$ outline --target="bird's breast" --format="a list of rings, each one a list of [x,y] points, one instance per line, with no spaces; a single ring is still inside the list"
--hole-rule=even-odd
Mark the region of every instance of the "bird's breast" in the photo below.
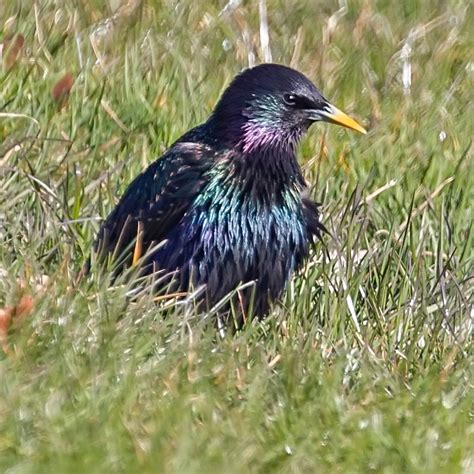
[[[240,283],[254,281],[257,290],[274,298],[280,294],[292,272],[298,267],[308,251],[308,238],[299,194],[290,189],[277,199],[271,200],[267,198],[257,199],[251,194],[242,192],[238,189],[230,190],[222,190],[200,197],[188,218],[182,235],[184,240],[181,247],[186,250],[185,260],[191,268],[197,284],[206,283],[211,294],[221,297],[233,289]]]
[[[208,183],[195,199],[191,207],[180,222],[166,238],[166,244],[161,247],[154,258],[158,268],[172,272],[178,271],[181,287],[206,285],[208,302],[214,304],[242,283],[253,282],[260,312],[264,312],[269,299],[275,299],[280,295],[293,271],[299,267],[308,252],[310,240],[302,202],[302,187],[299,180],[278,186],[276,179],[264,181],[246,179],[242,173],[237,174],[231,168],[228,173],[215,168]]]

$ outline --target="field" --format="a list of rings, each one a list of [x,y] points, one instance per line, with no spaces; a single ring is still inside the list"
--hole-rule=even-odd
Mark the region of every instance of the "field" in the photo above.
[[[474,135],[474,14],[471,2],[452,0],[351,1],[309,0],[226,1],[131,0],[127,2],[0,0],[0,392],[0,471],[12,474],[40,472],[277,472],[386,473],[437,472],[474,473],[474,435],[472,377],[472,324],[474,316],[474,167],[472,139]],[[330,233],[316,246],[305,269],[294,277],[287,291],[264,322],[249,321],[241,331],[223,336],[192,308],[147,296],[130,300],[128,284],[111,284],[109,273],[94,266],[90,277],[77,281],[78,272],[88,256],[101,220],[108,214],[129,182],[187,129],[205,120],[233,75],[250,64],[271,60],[296,67],[310,77],[333,103],[359,120],[370,132],[364,136],[331,125],[315,125],[299,148],[299,157],[315,200],[322,202],[323,221]]]

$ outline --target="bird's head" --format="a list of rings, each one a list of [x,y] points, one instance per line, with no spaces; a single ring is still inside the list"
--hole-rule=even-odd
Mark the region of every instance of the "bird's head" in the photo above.
[[[278,64],[263,64],[246,70],[235,77],[220,99],[211,117],[212,122],[221,130],[224,139],[234,144],[240,144],[244,152],[267,146],[294,146],[313,122],[323,121],[333,123],[353,129],[362,133],[366,133],[365,129],[354,120],[327,101],[310,80],[296,70]]]

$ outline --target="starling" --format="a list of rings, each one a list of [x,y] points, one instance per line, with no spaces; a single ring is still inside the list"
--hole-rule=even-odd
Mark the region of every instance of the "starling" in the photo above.
[[[95,245],[95,251],[100,258],[113,258],[117,272],[140,261],[141,274],[153,274],[169,292],[202,288],[198,301],[208,310],[240,285],[246,288],[237,292],[234,306],[243,317],[250,312],[258,318],[268,313],[269,304],[280,296],[292,273],[300,267],[308,255],[311,244],[322,232],[317,205],[308,197],[308,190],[295,154],[298,141],[314,122],[323,121],[333,123],[366,133],[363,127],[328,102],[309,79],[296,70],[278,64],[263,64],[245,70],[235,77],[223,94],[206,122],[192,129],[179,138],[163,156],[154,162],[133,181],[101,227]]]

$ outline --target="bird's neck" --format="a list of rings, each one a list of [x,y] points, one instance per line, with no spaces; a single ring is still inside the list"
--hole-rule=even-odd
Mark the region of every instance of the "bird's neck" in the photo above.
[[[213,114],[205,125],[208,135],[213,138],[215,142],[227,148],[238,151],[239,153],[258,156],[276,154],[285,154],[294,156],[296,147],[305,130],[298,128],[288,128],[283,124],[279,122],[272,122],[268,120],[250,118],[246,117],[241,114],[233,115]]]
[[[202,138],[211,146],[219,150],[227,157],[223,165],[226,169],[229,179],[241,184],[254,195],[276,196],[288,190],[301,190],[305,185],[301,170],[296,157],[296,148],[302,133],[298,130],[291,132],[285,132],[266,125],[253,122],[240,122],[236,120],[223,121],[222,118],[212,117],[203,127],[204,134]]]
[[[268,146],[256,148],[246,152],[231,152],[228,156],[227,162],[224,164],[226,180],[232,182],[232,186],[239,190],[251,200],[269,204],[281,201],[288,193],[292,194],[297,198],[305,186],[304,179],[294,151],[287,148],[281,148]]]

